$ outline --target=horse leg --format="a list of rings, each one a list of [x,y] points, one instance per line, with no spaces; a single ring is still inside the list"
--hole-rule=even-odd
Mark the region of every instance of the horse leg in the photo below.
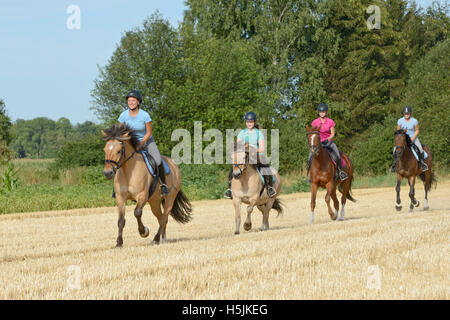
[[[247,216],[246,220],[244,224],[244,230],[248,231],[251,230],[252,225],[251,220],[251,215],[253,211],[254,207],[256,203],[256,199],[250,199],[250,203],[247,207]]]
[[[240,211],[241,201],[238,197],[233,197],[233,203],[235,210],[235,235],[241,234],[240,233],[241,215]]]
[[[116,198],[118,209],[118,216],[119,214],[118,223],[118,235],[116,243],[116,247],[122,247],[123,243],[123,236],[122,238],[123,229],[125,225],[125,201],[126,200],[122,199],[118,194]]]
[[[349,176],[349,179],[348,179],[344,182],[342,195],[341,200],[342,207],[339,219],[339,221],[343,221],[344,220],[345,212],[345,207],[347,199],[347,196],[349,192],[351,185],[351,176]]]
[[[424,183],[425,193],[424,208],[423,206],[424,211],[428,211],[429,210],[428,197],[428,192],[430,191],[431,187],[431,167],[429,164],[429,170],[425,172],[425,179]]]
[[[338,218],[339,214],[339,202],[337,198],[336,191],[336,187],[334,184],[334,186],[331,193],[331,198],[332,198],[335,210],[335,215],[333,219],[334,220],[336,220]]]
[[[144,238],[148,237],[149,233],[149,229],[143,225],[142,220],[143,207],[144,207],[148,199],[147,198],[146,194],[142,194],[144,195],[139,195],[137,198],[137,204],[135,209],[134,212],[138,225],[138,229],[140,236]]]
[[[397,180],[396,191],[397,195],[396,196],[397,198],[395,207],[398,212],[400,212],[402,209],[400,196],[400,192],[402,179],[403,179],[401,175],[397,175]]]
[[[331,219],[334,220],[337,218],[337,213],[333,212],[333,211],[330,204],[331,196],[333,189],[334,182],[328,182],[326,186],[327,192],[325,197],[325,201],[327,205],[329,214]]]
[[[259,229],[260,231],[264,231],[269,230],[269,214],[271,208],[272,208],[274,200],[276,199],[270,199],[266,204],[262,206],[258,206],[258,208],[262,213],[263,214],[262,223],[261,227]]]
[[[170,198],[172,199],[166,199],[164,203],[164,213],[163,213],[161,221],[162,221],[161,226],[161,242],[164,243],[166,242],[166,229],[169,215],[173,207],[175,197]]]
[[[314,220],[314,212],[316,205],[316,199],[318,187],[319,186],[315,183],[311,183],[311,212],[309,224],[313,224]]]
[[[418,207],[420,205],[419,201],[416,200],[415,195],[415,191],[414,187],[415,183],[415,176],[411,176],[408,180],[408,181],[410,188],[409,196],[411,200],[410,208],[410,212],[413,212],[414,208],[414,207]]]
[[[161,233],[162,228],[161,227],[162,223],[162,219],[163,213],[162,215],[161,205],[159,200],[153,200],[155,201],[151,201],[150,204],[152,212],[157,219],[159,224],[159,227],[157,232],[154,237],[153,242],[159,245]]]

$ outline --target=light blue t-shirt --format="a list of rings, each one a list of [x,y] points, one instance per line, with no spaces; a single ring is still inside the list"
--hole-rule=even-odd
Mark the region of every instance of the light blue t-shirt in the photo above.
[[[407,131],[408,137],[409,135],[411,139],[414,136],[415,132],[415,126],[419,125],[418,124],[418,120],[412,117],[411,117],[409,121],[406,121],[404,117],[403,117],[399,119],[397,123],[401,128],[402,130],[406,129]]]
[[[119,122],[124,123],[130,128],[134,130],[135,135],[138,137],[139,141],[142,141],[146,133],[146,123],[151,122],[152,120],[149,114],[145,111],[141,109],[140,108],[138,113],[135,117],[131,117],[129,114],[129,110],[125,110],[125,111],[121,113],[118,119]]]
[[[264,135],[256,128],[255,128],[250,132],[247,128],[243,130],[238,134],[237,138],[241,140],[245,143],[249,143],[249,144],[259,148],[259,142],[260,140],[264,140]]]

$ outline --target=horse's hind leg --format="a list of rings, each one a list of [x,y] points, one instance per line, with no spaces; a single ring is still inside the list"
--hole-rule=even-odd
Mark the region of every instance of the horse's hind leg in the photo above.
[[[424,183],[425,193],[424,208],[423,206],[424,211],[428,211],[429,210],[428,197],[428,192],[430,191],[431,187],[431,178],[432,180],[431,171],[431,167],[429,166],[430,169],[426,172],[425,173],[425,179]]]
[[[333,191],[333,187],[335,189],[333,182],[329,182],[326,186],[327,192],[325,198],[326,203],[328,208],[328,212],[332,220],[336,220],[337,216],[337,213],[333,211],[331,207],[330,202],[332,195]]]
[[[334,220],[336,220],[338,218],[339,212],[339,202],[337,198],[336,191],[336,186],[334,186],[334,187],[331,194],[331,198],[332,198],[335,210],[335,215],[333,219]]]
[[[262,206],[258,206],[258,208],[262,213],[263,217],[262,218],[262,224],[260,228],[259,229],[260,231],[264,231],[269,230],[269,214],[274,202],[274,199],[270,199],[266,204]]]
[[[169,215],[173,207],[174,202],[177,194],[173,195],[175,196],[170,196],[165,199],[164,204],[164,211],[161,220],[161,238],[162,236],[161,242],[164,243],[166,242],[166,229]]]
[[[161,233],[162,227],[161,229],[162,221],[162,216],[163,216],[160,203],[159,200],[157,201],[151,201],[150,204],[152,212],[157,219],[159,223],[159,227],[157,232],[154,237],[153,242],[159,245]]]

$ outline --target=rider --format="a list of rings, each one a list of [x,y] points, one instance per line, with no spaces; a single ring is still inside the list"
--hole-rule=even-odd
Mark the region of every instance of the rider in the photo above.
[[[419,132],[419,127],[418,120],[411,116],[412,112],[412,108],[409,106],[405,106],[403,109],[403,117],[398,120],[397,125],[397,130],[408,130],[406,132],[411,139],[412,143],[416,146],[418,150],[417,154],[419,158],[419,163],[423,171],[427,171],[428,167],[424,160],[424,151],[421,143],[418,138]],[[396,165],[397,159],[395,155],[395,149],[394,152],[394,163],[391,168],[391,172],[396,172]]]
[[[237,143],[248,143],[256,148],[257,148],[258,158],[258,167],[269,167],[267,159],[264,153],[265,147],[263,134],[259,131],[259,127],[256,123],[257,117],[254,112],[247,112],[244,117],[246,124],[247,128],[241,131],[240,132],[237,137]],[[276,190],[273,187],[273,176],[268,174],[263,174],[264,178],[264,182],[267,189],[268,196],[272,198],[277,194]],[[225,198],[232,199],[231,183],[232,177],[233,169],[231,169],[228,176],[229,186],[224,195]]]
[[[142,93],[138,90],[130,90],[126,96],[126,99],[129,109],[122,112],[119,117],[118,120],[120,124],[124,123],[130,128],[134,130],[134,133],[140,142],[136,149],[137,151],[146,150],[155,161],[159,172],[161,195],[165,196],[169,194],[169,190],[165,182],[165,171],[161,156],[153,136],[152,135],[152,119],[148,113],[140,108],[140,104],[142,103]]]
[[[336,124],[333,120],[327,117],[328,105],[324,103],[320,103],[318,107],[319,118],[315,119],[312,123],[312,127],[320,127],[320,138],[322,146],[332,150],[336,157],[336,162],[338,171],[339,179],[343,181],[347,179],[348,177],[347,173],[342,169],[342,163],[340,153],[336,145],[332,140],[335,136],[335,128]],[[308,174],[312,161],[312,155],[310,151],[308,159]]]

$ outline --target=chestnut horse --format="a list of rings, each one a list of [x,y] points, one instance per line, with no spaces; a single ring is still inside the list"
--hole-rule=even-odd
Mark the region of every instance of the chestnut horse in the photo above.
[[[179,168],[169,157],[162,157],[169,167],[171,172],[166,177],[166,183],[170,191],[167,196],[161,197],[160,192],[155,192],[150,196],[149,191],[154,178],[147,168],[142,154],[136,151],[135,147],[139,143],[134,139],[133,131],[125,125],[120,125],[116,124],[109,129],[102,131],[103,140],[107,141],[104,148],[105,156],[105,165],[103,173],[106,179],[110,179],[115,176],[114,181],[114,186],[119,216],[118,223],[118,234],[116,247],[121,247],[123,243],[122,231],[125,225],[125,208],[127,200],[131,200],[136,201],[136,206],[134,212],[138,225],[139,234],[144,238],[149,235],[149,229],[143,225],[141,218],[144,206],[148,202],[154,215],[158,220],[159,224],[159,228],[154,238],[154,243],[159,243],[161,237],[164,243],[166,239],[166,229],[169,213],[178,223],[188,223],[191,219],[191,205],[189,201],[181,190],[181,177]],[[159,191],[159,180],[153,187],[154,190]],[[164,212],[160,209],[162,204]]]
[[[255,206],[260,210],[263,215],[262,224],[259,230],[264,231],[269,229],[269,213],[271,209],[275,209],[280,215],[283,211],[280,200],[276,198],[280,193],[281,189],[281,177],[275,169],[267,167],[263,169],[269,169],[275,178],[273,186],[277,193],[274,198],[269,198],[260,174],[256,169],[257,159],[257,155],[256,148],[247,143],[243,145],[240,143],[234,145],[234,150],[232,154],[233,164],[233,179],[231,183],[231,187],[233,198],[233,202],[235,210],[235,235],[240,233],[241,216],[240,211],[241,202],[247,204],[247,218],[244,224],[244,228],[247,232],[252,228],[251,215]]]
[[[340,221],[344,220],[346,200],[348,199],[353,202],[357,201],[351,196],[351,187],[353,179],[354,167],[348,156],[341,152],[340,151],[341,157],[347,165],[342,168],[348,173],[348,178],[344,181],[338,180],[336,172],[337,168],[333,162],[330,153],[321,145],[319,128],[315,127],[310,128],[307,124],[306,129],[308,142],[310,151],[313,156],[313,158],[310,169],[311,185],[311,207],[310,224],[314,223],[314,212],[316,204],[316,196],[319,187],[326,188],[327,191],[325,199],[328,207],[328,212],[332,220],[336,220],[338,218],[339,208],[339,202],[337,198],[336,191],[337,187],[342,194],[341,202],[342,206],[341,214],[339,218]],[[330,197],[333,201],[335,210],[334,213],[330,205]]]
[[[413,212],[414,208],[419,206],[420,202],[415,199],[415,182],[417,175],[424,182],[425,192],[424,210],[427,211],[429,209],[428,200],[428,193],[433,185],[436,187],[437,182],[433,171],[432,170],[432,156],[428,146],[423,145],[424,150],[429,156],[424,160],[428,166],[428,170],[423,173],[422,169],[410,148],[412,144],[410,137],[406,134],[406,130],[398,130],[394,132],[394,139],[395,151],[394,155],[397,159],[396,163],[397,183],[396,190],[397,196],[396,205],[395,205],[397,212],[402,210],[400,195],[400,188],[403,178],[407,178],[410,188],[409,196],[411,201],[410,206],[410,212]]]

